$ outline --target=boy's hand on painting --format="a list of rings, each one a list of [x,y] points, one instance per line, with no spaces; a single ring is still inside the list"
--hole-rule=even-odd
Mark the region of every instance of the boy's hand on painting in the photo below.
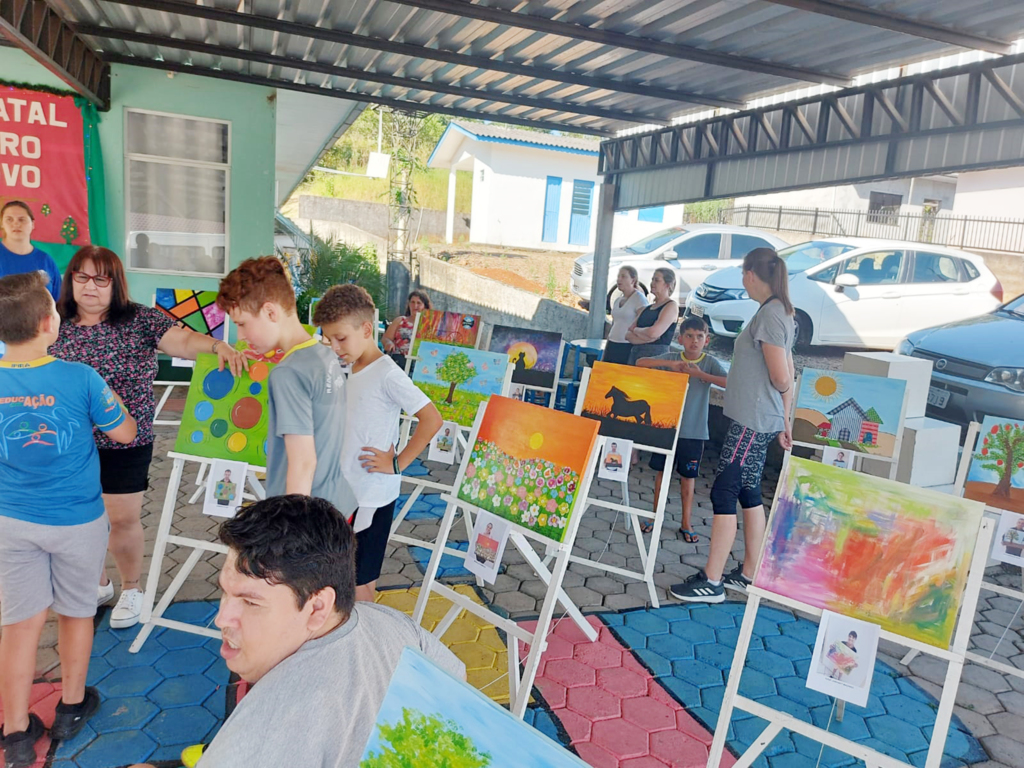
[[[368,472],[373,473],[396,474],[394,467],[394,463],[395,451],[393,447],[386,451],[379,450],[370,446],[363,446],[362,450],[368,452],[359,455],[359,459],[362,467]]]
[[[226,343],[219,340],[214,344],[214,351],[218,358],[218,370],[223,370],[226,366],[233,376],[237,377],[241,375],[243,371],[248,371],[249,367],[249,358],[242,352],[235,349]]]

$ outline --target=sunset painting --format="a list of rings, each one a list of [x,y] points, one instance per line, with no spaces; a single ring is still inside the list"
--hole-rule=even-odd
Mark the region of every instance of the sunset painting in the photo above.
[[[780,480],[768,525],[762,559],[753,584],[810,605],[880,625],[885,630],[946,649],[954,631],[985,504],[791,456]]]
[[[476,348],[481,324],[480,316],[453,312],[446,312],[438,310],[426,310],[419,313],[411,351],[412,356],[418,356],[420,342],[436,342],[461,347]]]
[[[490,351],[507,354],[510,362],[514,367],[512,383],[532,387],[550,389],[554,388],[562,345],[562,337],[560,333],[535,330],[499,325],[493,327],[488,347]]]
[[[580,506],[582,490],[580,486],[591,460],[598,433],[598,423],[577,416],[499,396],[490,397],[475,441],[467,456],[462,482],[457,492],[458,498],[556,541],[563,541],[572,514]]]
[[[600,422],[600,434],[609,437],[629,439],[640,447],[646,446],[667,449],[674,447],[688,384],[688,375],[662,370],[598,362],[592,368],[580,415]]]

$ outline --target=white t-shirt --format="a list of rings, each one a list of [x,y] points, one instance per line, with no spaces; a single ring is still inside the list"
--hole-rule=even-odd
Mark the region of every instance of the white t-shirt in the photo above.
[[[359,459],[365,445],[385,451],[396,445],[399,437],[399,417],[402,410],[409,414],[415,413],[431,402],[390,357],[385,355],[359,371],[349,374],[347,382],[346,426],[341,456],[342,472],[355,493],[359,507],[379,508],[393,502],[400,494],[401,476],[381,473],[370,473],[361,466]]]
[[[649,303],[647,299],[638,289],[626,301],[622,302],[620,297],[612,302],[611,312],[612,324],[608,334],[608,341],[620,343],[626,342],[625,334],[636,319],[639,311]]]

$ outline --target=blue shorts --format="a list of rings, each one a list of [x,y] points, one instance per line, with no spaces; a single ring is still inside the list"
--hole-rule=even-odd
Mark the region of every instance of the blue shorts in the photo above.
[[[677,473],[683,478],[692,479],[697,478],[704,449],[704,440],[679,438],[676,445],[674,464]],[[661,473],[665,469],[666,455],[658,453],[652,453],[649,462],[650,468]]]

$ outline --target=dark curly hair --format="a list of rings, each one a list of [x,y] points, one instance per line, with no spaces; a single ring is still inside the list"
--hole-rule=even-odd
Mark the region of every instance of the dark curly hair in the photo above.
[[[374,321],[375,306],[371,295],[363,288],[354,284],[332,286],[315,306],[313,317],[313,321],[318,327],[344,320],[348,320],[354,324]]]
[[[264,256],[245,260],[220,281],[217,299],[217,305],[225,311],[240,309],[254,315],[258,313],[266,302],[274,302],[292,314],[296,311],[296,300],[294,290],[284,265],[279,259],[273,256]]]
[[[355,599],[355,537],[351,527],[339,511],[329,501],[297,494],[291,494],[258,501],[240,510],[238,514],[221,525],[218,538],[236,554],[235,568],[243,575],[286,585],[294,592],[300,610],[312,595],[329,586],[335,590],[335,607],[345,618],[352,612]]]

